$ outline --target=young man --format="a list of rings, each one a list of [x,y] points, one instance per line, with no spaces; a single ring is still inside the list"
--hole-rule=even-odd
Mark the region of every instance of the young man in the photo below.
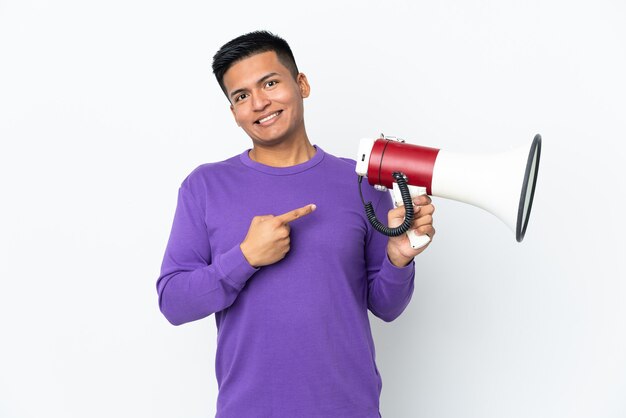
[[[373,230],[365,216],[357,185],[354,161],[333,156],[310,143],[305,129],[303,102],[311,90],[305,75],[299,72],[287,42],[267,32],[252,32],[226,43],[214,57],[213,70],[228,100],[236,122],[252,139],[252,148],[225,161],[200,165],[181,183],[178,204],[157,287],[161,312],[176,326],[214,314],[218,331],[215,369],[219,387],[216,418],[379,418],[379,400],[382,383],[375,362],[375,352],[367,311],[388,322],[400,315],[411,299],[414,282],[414,257],[424,250],[412,250],[405,235],[390,239]],[[373,202],[378,213],[388,212],[388,221],[391,227],[402,224],[404,208],[392,209],[390,196],[364,184],[364,198]],[[415,199],[417,233],[435,236],[432,221],[433,206],[426,195]]]

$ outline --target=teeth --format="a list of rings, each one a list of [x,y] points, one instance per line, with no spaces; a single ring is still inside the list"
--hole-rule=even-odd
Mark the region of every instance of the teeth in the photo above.
[[[263,123],[277,116],[279,112],[276,112],[266,117],[259,120],[259,123]]]

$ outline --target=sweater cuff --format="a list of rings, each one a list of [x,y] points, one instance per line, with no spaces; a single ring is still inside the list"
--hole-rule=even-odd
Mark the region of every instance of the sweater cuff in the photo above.
[[[400,283],[408,282],[412,280],[414,276],[415,270],[415,262],[413,259],[407,266],[401,267],[395,266],[389,259],[388,255],[385,254],[383,262],[381,266],[380,274],[388,281]]]
[[[217,257],[216,258],[215,262],[219,270],[226,279],[234,286],[239,289],[241,289],[252,275],[260,269],[252,267],[245,258],[238,244],[236,246]]]

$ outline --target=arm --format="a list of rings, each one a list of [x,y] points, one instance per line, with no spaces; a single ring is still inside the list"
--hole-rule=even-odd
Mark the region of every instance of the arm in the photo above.
[[[398,317],[404,310],[410,301],[414,288],[414,258],[426,249],[429,244],[416,250],[412,248],[406,234],[396,237],[388,238],[368,227],[367,253],[369,290],[368,297],[368,308],[378,317],[388,322]],[[412,226],[418,234],[428,234],[432,241],[435,231],[432,225],[434,209],[430,197],[424,195],[412,199],[415,206],[415,218]],[[389,226],[394,227],[400,225],[404,218],[404,207],[391,209],[391,197],[387,194],[382,195],[376,208],[381,211],[387,211]],[[378,254],[384,254],[383,258]],[[381,250],[381,246],[386,249]],[[381,257],[383,261],[378,261]],[[376,269],[377,264],[380,268]]]
[[[244,257],[239,245],[221,254],[211,254],[208,235],[202,211],[184,182],[179,189],[177,206],[171,231],[161,268],[161,273],[156,284],[159,300],[159,307],[164,316],[174,325],[178,325],[200,319],[229,307],[235,300],[247,281],[258,269],[252,267]]]
[[[376,316],[387,322],[391,322],[402,313],[410,301],[414,288],[414,263],[411,259],[407,266],[397,267],[391,262],[387,254],[388,237],[374,230],[368,223],[368,230],[366,238],[366,258],[368,282],[368,309]],[[377,213],[387,213],[392,207],[391,196],[387,193],[380,193],[380,198],[375,208]]]

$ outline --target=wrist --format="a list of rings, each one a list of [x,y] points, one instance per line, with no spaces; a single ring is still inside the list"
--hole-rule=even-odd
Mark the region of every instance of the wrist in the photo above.
[[[251,257],[250,256],[250,252],[246,245],[244,240],[239,246],[242,253],[244,257],[250,266],[254,268],[260,268],[256,264],[255,260]]]
[[[405,267],[413,261],[413,257],[407,257],[396,251],[388,246],[387,249],[387,256],[392,265],[400,268]]]

